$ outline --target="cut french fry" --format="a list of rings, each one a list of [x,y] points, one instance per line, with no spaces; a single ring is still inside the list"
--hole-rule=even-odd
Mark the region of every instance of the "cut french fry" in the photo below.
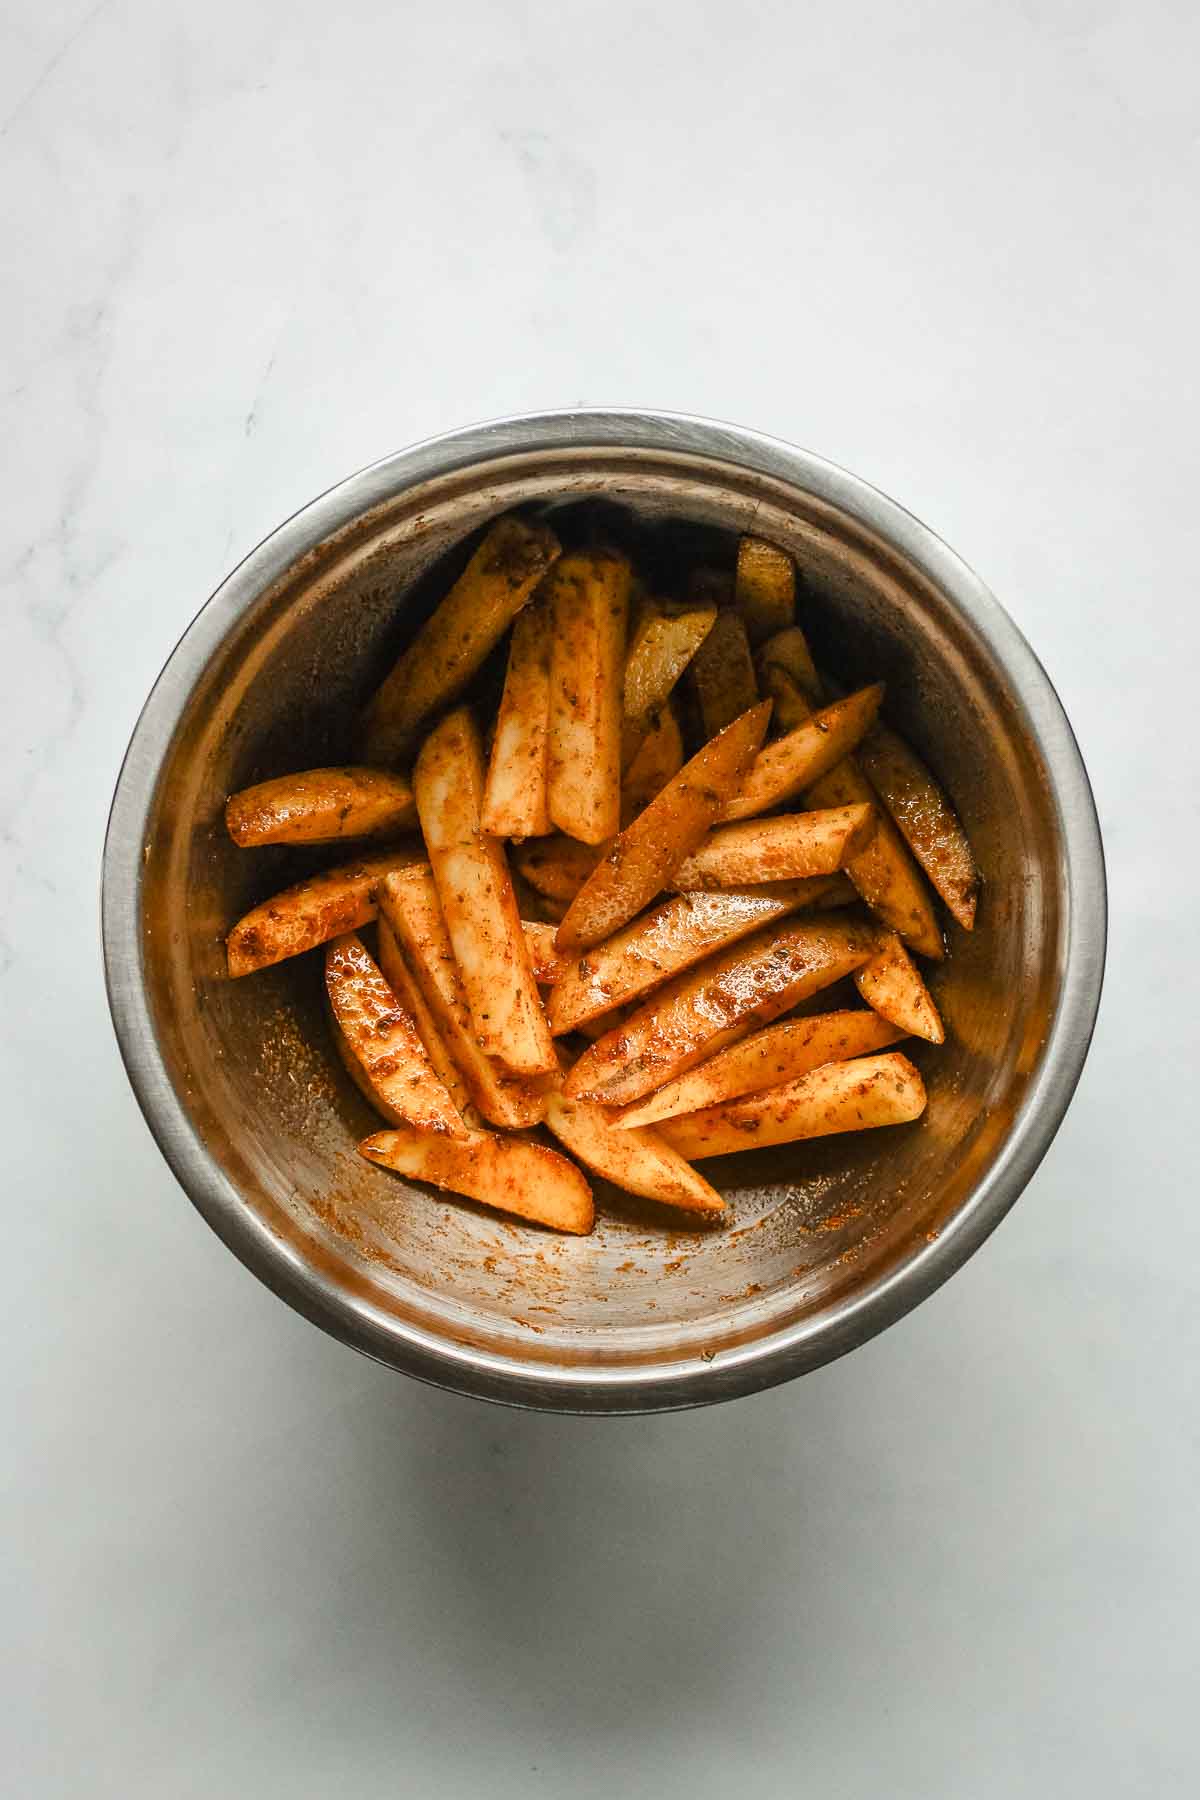
[[[724,801],[736,790],[762,742],[769,715],[768,703],[753,707],[706,744],[616,840],[572,902],[557,931],[556,944],[561,950],[578,949],[597,943],[624,925],[661,891],[674,870],[704,836]]]
[[[934,1001],[898,934],[893,931],[884,936],[875,955],[854,974],[854,980],[863,999],[883,1018],[905,1032],[939,1045],[944,1041],[944,1029]]]
[[[694,893],[667,900],[577,960],[559,978],[546,1000],[547,1014],[555,1035],[578,1029],[637,998],[714,953],[783,918],[807,900],[809,884],[780,884],[780,891],[766,896],[758,892]]]
[[[470,713],[462,707],[444,718],[424,742],[415,767],[413,781],[419,817],[442,909],[480,1046],[515,1073],[527,1075],[557,1070],[554,1046],[540,1003],[503,847],[479,828],[484,776],[480,738]]]
[[[735,590],[737,606],[744,621],[751,644],[757,644],[793,624],[795,605],[795,566],[789,555],[761,539],[746,536],[739,539]]]
[[[671,981],[617,1028],[586,1050],[562,1084],[565,1097],[591,1099],[608,1106],[628,1105],[790,1009],[801,1000],[849,974],[869,958],[877,942],[870,928],[824,918],[769,927]]]
[[[413,862],[417,857],[416,850],[399,847],[345,864],[306,879],[272,897],[244,916],[231,930],[226,941],[229,976],[240,977],[308,951],[345,932],[357,930],[376,916],[375,889],[386,872]]]
[[[719,1193],[652,1130],[614,1129],[604,1108],[587,1102],[566,1100],[557,1092],[548,1098],[545,1125],[580,1162],[623,1190],[689,1211],[711,1215],[723,1213],[725,1204]]]
[[[825,703],[822,682],[814,664],[805,635],[799,627],[793,625],[777,633],[761,646],[755,659],[761,693],[774,701],[773,727],[782,734],[793,730]]]
[[[261,782],[229,797],[224,815],[230,837],[242,848],[274,844],[313,844],[385,834],[415,825],[416,811],[410,784],[400,775],[366,767],[343,766],[310,770]]]
[[[465,1136],[467,1129],[447,1089],[434,1070],[413,1021],[356,934],[350,932],[329,943],[325,959],[326,990],[336,1024],[367,1082],[391,1112],[424,1131]]]
[[[670,884],[680,891],[742,888],[763,881],[791,880],[832,874],[866,846],[875,830],[876,814],[873,806],[860,805],[753,820],[715,828],[674,872]]]
[[[535,979],[540,987],[554,985],[573,965],[574,958],[557,950],[554,943],[555,927],[551,924],[523,918],[522,927]]]
[[[658,711],[636,754],[625,771],[621,792],[621,823],[623,829],[648,806],[679,771],[685,760],[683,738],[673,704],[669,699]]]
[[[727,608],[719,611],[711,629],[690,664],[690,674],[698,706],[702,733],[705,739],[710,739],[759,702],[759,695],[745,625],[737,612]]]
[[[545,1112],[545,1081],[512,1076],[479,1045],[430,868],[423,862],[384,880],[379,889],[380,914],[393,933],[450,1054],[459,1069],[475,1108],[488,1122],[514,1131],[537,1124]]]
[[[728,1154],[821,1136],[909,1122],[921,1115],[927,1101],[920,1073],[902,1053],[892,1053],[825,1065],[789,1084],[662,1122],[656,1129],[688,1160]]]
[[[496,836],[522,839],[546,834],[551,830],[547,802],[547,765],[551,616],[547,603],[535,600],[518,614],[513,627],[506,677],[490,756],[481,817],[482,830]]]
[[[569,903],[580,890],[603,856],[603,848],[584,844],[562,833],[542,839],[528,841],[511,849],[513,865],[530,888],[544,897]]]
[[[398,938],[381,909],[377,924],[377,960],[383,976],[404,1009],[411,1017],[434,1070],[446,1088],[459,1114],[469,1126],[479,1122],[470,1091],[451,1054],[436,1019],[406,961]]]
[[[889,815],[877,807],[876,830],[868,845],[848,862],[846,871],[864,900],[886,926],[896,931],[921,953],[935,960],[944,956],[944,944],[925,880]],[[823,808],[875,802],[875,794],[853,757],[847,757],[804,790],[808,804]]]
[[[460,694],[558,556],[561,549],[552,530],[511,515],[498,519],[488,530],[467,567],[374,696],[365,716],[364,739],[370,759],[383,762],[399,761],[412,748],[423,724]]]
[[[588,1234],[594,1222],[594,1207],[590,1187],[576,1165],[555,1151],[525,1139],[473,1131],[464,1139],[438,1137],[403,1128],[376,1133],[359,1143],[360,1153],[369,1161],[403,1175],[470,1198],[499,1211],[573,1234]]]
[[[722,1051],[614,1118],[615,1126],[638,1128],[787,1083],[826,1063],[876,1053],[906,1034],[903,1030],[869,1009],[852,1009],[786,1020],[767,1028]]]
[[[783,737],[763,747],[737,793],[724,805],[720,817],[725,822],[754,817],[794,797],[844,760],[875,719],[884,692],[882,684],[875,684],[819,711]],[[813,804],[849,804],[830,801]]]
[[[980,879],[969,844],[952,806],[922,761],[898,734],[878,722],[860,744],[857,755],[861,768],[879,795],[921,867],[957,921],[965,930],[973,930]]]
[[[548,812],[552,823],[586,844],[600,844],[619,830],[623,672],[627,613],[632,574],[628,561],[616,553],[567,554],[556,564],[545,586],[552,612],[553,641],[550,680],[548,760]]]
[[[622,766],[627,769],[683,672],[697,652],[716,620],[716,606],[669,607],[661,602],[646,599],[639,610],[639,619],[631,637],[625,664],[623,695]]]

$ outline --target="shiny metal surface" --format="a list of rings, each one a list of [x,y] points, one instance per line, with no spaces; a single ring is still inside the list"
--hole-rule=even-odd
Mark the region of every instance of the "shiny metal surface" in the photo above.
[[[1056,1131],[1085,1058],[1101,987],[1105,937],[1104,861],[1089,786],[1068,722],[1034,654],[977,577],[923,525],[855,477],[773,439],[688,417],[604,411],[511,419],[449,435],[383,460],[331,490],[278,529],[223,583],[176,648],[140,716],[116,790],[104,859],[104,948],[112,1014],[130,1078],[149,1124],[179,1181],[224,1242],[282,1298],[347,1343],[410,1374],[468,1394],[551,1409],[621,1412],[700,1405],[780,1382],[846,1352],[908,1311],[970,1256],[1020,1194]],[[950,1035],[944,1051],[916,1050],[930,1085],[930,1109],[919,1125],[710,1164],[731,1205],[729,1220],[702,1232],[599,1186],[600,1218],[593,1238],[560,1240],[415,1189],[361,1161],[354,1149],[371,1116],[327,1049],[314,957],[233,984],[224,976],[222,933],[245,908],[290,878],[295,851],[237,852],[221,828],[225,793],[271,773],[346,757],[355,708],[446,577],[432,567],[491,515],[516,505],[556,507],[586,499],[614,504],[664,535],[671,520],[726,534],[752,528],[793,550],[805,574],[804,618],[837,674],[888,679],[888,716],[913,739],[949,789],[974,843],[986,883],[976,933],[952,932],[952,957],[932,978]]]

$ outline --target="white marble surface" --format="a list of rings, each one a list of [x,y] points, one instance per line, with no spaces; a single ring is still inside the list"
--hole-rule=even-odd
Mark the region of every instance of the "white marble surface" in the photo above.
[[[3,1543],[7,1672],[0,1690],[0,1787],[20,1796],[689,1795],[1187,1797],[1200,1790],[1195,1684],[1200,1650],[1200,1222],[1192,1124],[1200,1003],[1195,946],[1197,596],[1197,11],[1189,0],[911,0],[911,4],[395,4],[298,0],[9,0],[0,13],[4,209],[0,829],[5,1242]],[[1112,869],[1111,969],[1097,1043],[1068,1122],[1023,1202],[980,1256],[917,1314],[849,1359],[789,1388],[706,1414],[612,1423],[515,1416],[421,1390],[322,1338],[249,1278],[190,1211],[136,1115],[109,1033],[96,946],[96,868],[107,800],[134,713],[176,636],[228,566],[282,517],[346,471],[430,432],[507,411],[579,401],[654,404],[735,419],[817,448],[900,497],[975,562],[1031,637],[1063,693],[1096,782]]]

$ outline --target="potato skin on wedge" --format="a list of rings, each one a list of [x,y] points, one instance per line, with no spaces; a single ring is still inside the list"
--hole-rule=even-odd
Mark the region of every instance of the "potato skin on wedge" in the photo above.
[[[410,783],[398,774],[363,766],[340,766],[314,769],[265,781],[233,794],[226,803],[225,818],[229,836],[241,847],[247,848],[276,844],[318,844],[396,832],[416,825],[416,810]]]
[[[333,1017],[351,1055],[360,1066],[368,1084],[392,1112],[421,1130],[463,1136],[467,1129],[447,1089],[435,1071],[413,1021],[356,934],[350,932],[329,943],[325,956],[325,983]]]
[[[900,933],[910,945],[932,960],[940,960],[945,954],[944,941],[925,879],[888,814],[876,807],[876,829],[869,843],[847,863],[846,871],[865,902],[886,926]],[[806,790],[807,803],[821,808],[875,803],[876,795],[852,756],[840,762]]]
[[[406,1127],[375,1133],[358,1144],[361,1156],[377,1165],[477,1201],[500,1212],[578,1236],[590,1233],[594,1222],[594,1205],[590,1186],[576,1165],[554,1150],[530,1140],[486,1132],[469,1132],[465,1138],[440,1137]]]
[[[968,931],[974,928],[980,878],[966,835],[951,804],[920,758],[899,734],[878,722],[858,748],[859,764],[891,815],[911,851],[958,924]]]
[[[881,1016],[905,1032],[939,1045],[944,1041],[944,1027],[930,992],[897,932],[882,934],[877,953],[854,974],[854,980],[863,999]]]
[[[661,1122],[656,1128],[686,1159],[701,1159],[827,1135],[910,1122],[924,1111],[927,1096],[920,1074],[905,1055],[897,1052],[824,1065],[793,1083]]]
[[[234,926],[226,940],[228,974],[235,979],[312,949],[344,932],[357,930],[376,916],[376,892],[379,882],[389,872],[419,860],[415,848],[398,848],[349,862],[294,884],[253,909]]]

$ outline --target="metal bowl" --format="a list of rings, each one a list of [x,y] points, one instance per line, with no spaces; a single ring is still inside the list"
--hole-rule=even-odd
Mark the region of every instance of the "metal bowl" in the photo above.
[[[525,417],[461,431],[395,455],[353,476],[283,524],[229,576],[180,641],[144,707],[118,781],[104,854],[104,944],[111,1009],[129,1076],[151,1129],[182,1186],[225,1243],[284,1300],[340,1339],[413,1376],[488,1399],[568,1411],[631,1412],[694,1406],[762,1388],[809,1370],[865,1341],[926,1297],[980,1245],[1026,1185],[1064,1115],[1085,1057],[1101,988],[1106,922],[1103,856],[1089,784],[1066,717],[1033,652],[977,577],[921,523],[863,482],[809,454],[752,433],[684,416],[602,411]],[[887,711],[944,781],[970,834],[985,880],[977,930],[953,932],[950,958],[931,978],[949,1033],[944,1049],[914,1051],[929,1080],[930,1106],[918,1124],[710,1163],[730,1205],[720,1226],[688,1231],[676,1216],[598,1186],[599,1223],[589,1239],[562,1239],[410,1185],[361,1161],[354,1145],[374,1121],[329,1052],[317,957],[303,958],[234,984],[224,975],[223,932],[246,908],[294,876],[296,851],[237,851],[221,824],[226,793],[269,774],[347,757],[355,710],[485,520],[515,505],[554,508],[584,500],[624,509],[662,539],[683,526],[696,540],[752,530],[792,550],[803,572],[805,616],[838,675],[887,679]]]

